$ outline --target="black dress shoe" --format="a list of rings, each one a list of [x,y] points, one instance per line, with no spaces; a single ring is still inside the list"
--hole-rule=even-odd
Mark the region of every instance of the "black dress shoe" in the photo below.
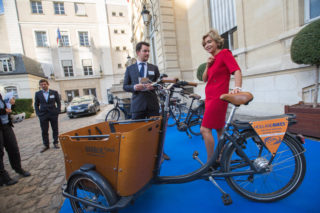
[[[24,177],[27,177],[31,175],[28,171],[26,171],[21,168],[22,169],[16,170],[16,172]]]
[[[49,146],[44,146],[40,151],[40,153],[42,153],[48,150],[49,148]]]
[[[170,158],[167,154],[163,153],[163,158],[166,160],[170,160]]]
[[[58,144],[54,144],[54,148],[56,149],[60,149],[59,145]]]
[[[17,183],[19,181],[12,179],[11,179],[7,172],[4,172],[4,173],[0,175],[0,186],[5,185],[13,185]]]

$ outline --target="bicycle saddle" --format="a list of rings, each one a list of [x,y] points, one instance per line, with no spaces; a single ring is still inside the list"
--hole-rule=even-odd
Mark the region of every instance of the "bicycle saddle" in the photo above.
[[[241,93],[233,94],[222,94],[220,97],[220,99],[230,103],[236,106],[239,106],[243,104],[246,105],[251,101],[253,100],[253,95],[249,92],[239,92]]]
[[[197,99],[197,100],[201,99],[201,96],[197,94],[190,94],[189,97],[192,98]]]

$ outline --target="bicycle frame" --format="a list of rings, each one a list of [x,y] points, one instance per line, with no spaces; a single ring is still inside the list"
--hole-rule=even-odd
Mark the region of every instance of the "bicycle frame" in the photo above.
[[[210,160],[205,164],[198,169],[190,173],[184,175],[172,176],[159,176],[160,172],[161,159],[163,150],[166,129],[167,127],[167,121],[169,110],[169,106],[170,94],[168,94],[169,90],[166,94],[164,110],[162,124],[162,132],[160,133],[160,137],[158,159],[155,171],[154,183],[159,184],[169,184],[184,183],[192,181],[199,179],[205,179],[210,176],[215,177],[221,177],[236,176],[247,175],[266,172],[264,170],[258,171],[254,164],[250,160],[247,156],[242,150],[242,149],[236,142],[239,138],[239,133],[236,128],[233,134],[230,134],[228,131],[232,125],[231,121],[232,121],[234,115],[237,108],[236,106],[233,107],[226,124],[225,124],[222,136],[221,137],[218,142],[218,147],[222,147],[229,140],[244,157],[245,155],[245,159],[252,169],[248,171],[234,172],[222,172],[218,170],[211,172],[209,170],[212,165],[216,162],[220,153],[220,148],[215,149],[214,153]]]

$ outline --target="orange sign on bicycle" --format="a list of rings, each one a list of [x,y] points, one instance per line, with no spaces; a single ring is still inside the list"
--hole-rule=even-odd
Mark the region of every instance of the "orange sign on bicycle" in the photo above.
[[[275,155],[280,145],[287,130],[288,124],[288,118],[286,117],[282,117],[284,118],[280,118],[269,120],[256,121],[250,122],[250,123],[253,128],[265,144],[266,146],[273,155]]]

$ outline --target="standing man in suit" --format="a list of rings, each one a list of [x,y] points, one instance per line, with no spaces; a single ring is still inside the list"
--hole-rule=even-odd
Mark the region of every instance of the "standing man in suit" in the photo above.
[[[147,62],[149,58],[150,48],[150,44],[146,42],[140,42],[136,45],[137,63],[133,64],[127,68],[125,73],[123,89],[128,92],[132,92],[131,107],[132,119],[141,119],[148,118],[152,116],[159,116],[159,105],[157,96],[154,89],[150,83],[142,83],[142,81],[147,79],[151,82],[156,82],[160,75],[158,67],[154,65]],[[164,153],[164,160],[170,160],[169,156]]]
[[[125,73],[123,89],[128,92],[132,92],[131,109],[132,119],[141,119],[148,118],[152,116],[159,116],[159,105],[157,96],[153,88],[150,83],[141,83],[141,79],[148,79],[153,82],[157,80],[160,75],[158,67],[154,65],[146,62],[149,60],[150,47],[149,43],[145,42],[140,42],[136,45],[137,63],[133,64],[127,68]]]
[[[58,114],[59,116],[61,106],[60,99],[58,92],[54,90],[49,90],[49,84],[46,79],[42,79],[39,81],[39,85],[41,88],[41,90],[35,93],[35,101],[34,106],[37,116],[39,117],[42,134],[43,143],[44,147],[40,151],[41,153],[49,149],[49,136],[48,138],[49,122],[50,122],[53,133],[53,137],[54,141],[53,142],[54,148],[59,149],[58,140]]]

